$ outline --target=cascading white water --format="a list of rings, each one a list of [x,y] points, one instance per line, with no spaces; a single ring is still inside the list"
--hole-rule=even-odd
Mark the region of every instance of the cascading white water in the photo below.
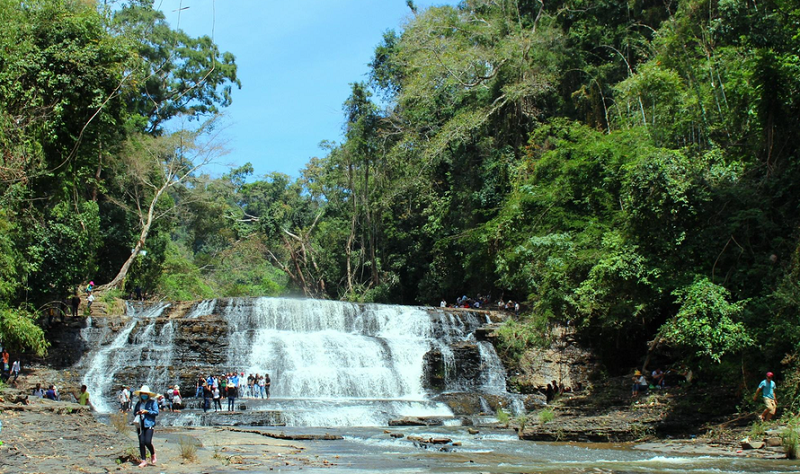
[[[161,317],[167,305],[136,310],[140,305],[129,306],[128,320],[110,343],[102,344],[110,335],[87,332],[83,337],[100,341],[89,354],[84,382],[89,386],[96,407],[103,413],[115,409],[113,394],[121,383],[136,384],[149,383],[153,390],[161,390],[179,378],[195,381],[197,367],[213,368],[215,372],[269,373],[272,380],[270,401],[245,399],[249,414],[263,413],[269,419],[296,426],[365,426],[386,425],[389,420],[405,416],[449,418],[454,415],[446,404],[431,400],[425,385],[426,354],[435,350],[441,354],[447,381],[447,390],[505,393],[504,370],[491,344],[475,341],[473,331],[488,321],[485,316],[465,312],[458,314],[430,308],[276,298],[233,299],[199,301],[182,315],[170,314],[168,318]],[[457,359],[468,353],[480,374],[467,381],[459,380]],[[198,424],[197,413],[190,410],[181,414],[175,423]],[[217,326],[221,330],[211,339],[193,340],[191,334],[213,332]],[[185,387],[184,397],[194,394],[193,387]],[[460,347],[458,356],[451,347]],[[216,346],[217,352],[205,352]]]
[[[201,316],[212,314],[215,308],[217,303],[217,299],[213,299],[209,300],[204,300],[196,304],[192,309],[186,316],[186,319],[195,319]]]
[[[422,400],[426,396],[422,387],[423,357],[430,347],[433,330],[430,314],[420,308],[395,306],[365,305],[313,300],[267,299],[257,299],[253,306],[244,308],[234,302],[223,313],[229,325],[229,362],[231,366],[246,373],[271,374],[273,396],[285,398],[353,398]]]
[[[86,370],[81,383],[86,385],[91,396],[91,401],[97,411],[107,413],[114,411],[118,408],[113,403],[113,399],[107,395],[116,390],[117,384],[126,383],[133,385],[139,381],[131,380],[119,380],[117,374],[127,367],[149,366],[147,381],[163,378],[165,372],[164,367],[169,367],[172,362],[172,324],[165,324],[160,331],[156,331],[155,325],[156,319],[170,306],[166,303],[144,308],[139,305],[128,303],[127,308],[128,321],[109,344],[100,347],[90,353]],[[144,330],[134,333],[134,329],[143,324],[147,325]],[[110,329],[105,328],[99,340],[103,341]]]

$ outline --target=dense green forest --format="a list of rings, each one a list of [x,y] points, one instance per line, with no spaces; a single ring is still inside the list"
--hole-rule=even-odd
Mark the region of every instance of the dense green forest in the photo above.
[[[418,10],[410,0],[410,21],[378,39],[368,81],[355,82],[343,107],[344,141],[324,143],[322,156],[311,158],[297,179],[276,173],[256,177],[251,164],[211,177],[203,166],[223,152],[215,139],[215,116],[231,102],[239,83],[233,54],[221,52],[209,37],[194,38],[170,28],[148,0],[128,0],[110,8],[83,0],[0,0],[0,144],[2,151],[0,200],[0,334],[7,343],[43,351],[47,345],[35,322],[43,309],[91,279],[123,295],[139,285],[152,295],[183,300],[227,296],[296,294],[320,298],[414,304],[479,294],[523,301],[523,313],[501,330],[501,348],[509,358],[539,340],[537,327],[568,322],[601,356],[612,373],[640,364],[650,352],[752,385],[767,366],[777,372],[789,398],[800,404],[800,232],[800,155],[800,0],[464,0],[459,6]]]

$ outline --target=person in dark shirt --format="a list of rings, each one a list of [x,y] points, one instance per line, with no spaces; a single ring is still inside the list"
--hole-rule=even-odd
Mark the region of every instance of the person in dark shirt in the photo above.
[[[77,317],[78,315],[78,311],[81,301],[81,300],[77,293],[71,298],[72,317]]]
[[[48,389],[45,393],[45,398],[47,398],[56,401],[58,400],[58,394],[56,393],[54,385],[51,384]]]

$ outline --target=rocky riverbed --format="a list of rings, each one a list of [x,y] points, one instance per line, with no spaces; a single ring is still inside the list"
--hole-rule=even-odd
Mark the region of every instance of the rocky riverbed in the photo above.
[[[3,392],[0,412],[3,428],[0,437],[4,442],[0,450],[0,471],[19,473],[62,472],[71,471],[88,473],[135,472],[138,459],[137,442],[132,428],[128,424],[118,425],[107,416],[99,419],[86,408],[67,401],[56,402],[28,396],[26,405],[24,392],[8,389]],[[182,473],[263,472],[271,470],[349,470],[357,463],[349,457],[357,455],[325,444],[342,442],[343,436],[309,429],[310,434],[286,433],[269,428],[247,429],[228,427],[160,427],[154,440],[159,460],[157,472]],[[556,413],[553,420],[540,426],[526,427],[520,432],[523,438],[534,439],[553,436],[544,433],[561,433],[562,440],[552,446],[591,446],[597,449],[632,449],[672,456],[702,456],[779,459],[784,457],[780,447],[767,447],[751,450],[742,449],[740,441],[748,432],[743,419],[733,423],[706,426],[706,431],[681,439],[659,438],[647,433],[636,443],[596,443],[588,445],[576,441],[568,442],[565,438],[596,438],[600,429],[607,436],[629,437],[631,424],[653,422],[662,418],[653,413],[669,404],[654,405],[646,409],[608,412],[618,421],[598,415],[580,420],[568,411],[569,404],[563,399],[552,408]],[[514,430],[499,430],[497,425],[478,427],[450,427],[450,431],[430,432],[422,436],[413,431],[373,429],[374,434],[368,449],[383,450],[385,442],[394,452],[400,448],[414,450],[423,461],[434,454],[449,453],[449,460],[471,463],[486,442],[504,436],[511,442]],[[340,429],[345,439],[351,436],[347,429]],[[496,462],[502,462],[498,453]]]
[[[65,472],[100,473],[137,471],[138,455],[138,444],[133,428],[125,423],[117,429],[113,423],[100,421],[86,408],[72,402],[54,401],[29,397],[28,404],[9,402],[18,396],[14,390],[6,390],[0,403],[0,418],[4,424],[0,436],[4,443],[0,450],[0,472],[15,473],[50,473]],[[204,473],[240,471],[247,472],[263,472],[277,468],[326,467],[335,465],[336,461],[305,454],[306,446],[299,440],[268,436],[258,432],[223,428],[158,428],[154,441],[159,464],[152,471],[175,473]]]

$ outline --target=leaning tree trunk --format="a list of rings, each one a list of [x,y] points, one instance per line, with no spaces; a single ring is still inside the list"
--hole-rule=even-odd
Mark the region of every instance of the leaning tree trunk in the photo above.
[[[117,288],[123,284],[129,270],[145,243],[147,237],[155,219],[155,207],[160,197],[166,190],[171,183],[166,182],[157,192],[149,206],[147,215],[145,219],[140,219],[142,223],[142,230],[139,238],[130,256],[124,263],[116,276],[108,283],[97,287],[97,290],[107,290]]]

